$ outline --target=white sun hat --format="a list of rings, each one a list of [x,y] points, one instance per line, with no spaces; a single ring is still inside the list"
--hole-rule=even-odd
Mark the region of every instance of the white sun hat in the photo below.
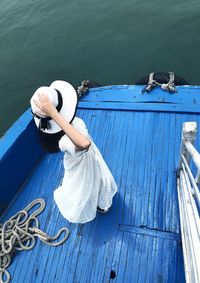
[[[34,100],[39,101],[39,94],[45,94],[57,109],[60,114],[67,122],[71,123],[75,115],[77,105],[78,101],[78,97],[76,91],[72,85],[66,81],[56,80],[49,86],[43,86],[37,89],[33,95],[30,101],[32,111],[36,126],[43,132],[51,134],[56,133],[62,130],[53,119],[44,115],[34,102]],[[48,128],[42,128],[41,125],[42,122],[48,123]],[[38,116],[38,110],[42,114]]]

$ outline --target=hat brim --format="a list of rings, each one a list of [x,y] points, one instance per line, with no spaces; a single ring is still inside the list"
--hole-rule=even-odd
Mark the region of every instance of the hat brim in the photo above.
[[[67,82],[66,81],[56,80],[49,87],[57,90],[61,93],[63,101],[63,104],[61,109],[59,113],[67,122],[71,123],[75,115],[78,101],[78,98],[77,93],[73,86]],[[42,130],[43,132],[51,134],[56,133],[62,130],[58,125],[52,118],[49,122],[50,126],[50,128],[48,129]],[[40,118],[34,117],[35,122],[37,127],[39,127]]]

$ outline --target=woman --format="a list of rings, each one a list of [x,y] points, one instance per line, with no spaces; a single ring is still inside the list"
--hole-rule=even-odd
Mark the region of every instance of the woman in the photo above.
[[[104,213],[108,211],[112,204],[112,199],[117,191],[117,186],[107,166],[100,153],[88,133],[85,123],[79,118],[75,116],[77,101],[77,97],[76,92],[70,84],[64,81],[55,81],[48,87],[42,87],[37,90],[31,99],[31,103],[32,111],[36,125],[39,130],[43,142],[48,149],[52,152],[60,150],[65,152],[64,159],[64,177],[61,186],[54,191],[54,199],[62,215],[71,222],[76,223],[85,223],[94,219],[96,215],[97,210]]]

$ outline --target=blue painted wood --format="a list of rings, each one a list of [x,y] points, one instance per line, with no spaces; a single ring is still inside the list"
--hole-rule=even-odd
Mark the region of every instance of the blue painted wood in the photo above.
[[[4,155],[8,165],[10,160],[18,164],[13,156],[15,152],[24,147],[27,156],[31,152],[26,149],[37,147],[38,152],[31,151],[32,155],[37,155],[37,160],[26,173],[26,183],[22,186],[18,184],[18,193],[1,219],[2,222],[23,208],[34,199],[40,197],[46,200],[46,209],[39,217],[41,228],[50,234],[55,234],[61,226],[66,226],[72,231],[69,240],[58,248],[49,247],[38,241],[36,247],[30,252],[18,252],[9,268],[14,282],[62,282],[115,282],[156,282],[185,282],[180,237],[179,216],[176,187],[176,169],[179,153],[182,125],[186,121],[196,121],[199,125],[200,119],[199,113],[181,113],[128,111],[121,108],[119,112],[117,101],[114,109],[87,109],[80,107],[77,114],[84,119],[94,140],[111,170],[119,187],[119,192],[115,197],[111,211],[104,215],[98,214],[94,221],[83,225],[70,224],[60,214],[53,200],[53,191],[62,181],[64,171],[62,162],[63,154],[46,154],[39,161],[39,146],[30,120],[12,144],[9,156],[8,144]],[[130,87],[108,87],[100,89],[102,96],[106,98],[105,92],[116,93],[116,97],[124,96],[126,91]],[[23,165],[20,169],[26,170],[28,159],[24,157]],[[110,276],[111,271],[116,272],[116,278],[111,281]],[[16,143],[21,139],[24,143],[22,148]],[[96,93],[99,89],[90,91],[89,96]],[[200,88],[194,88],[194,92],[197,96]],[[4,175],[9,173],[8,167],[3,171]],[[109,101],[103,101],[109,108]],[[158,95],[158,90],[152,95]],[[89,99],[86,95],[83,100]],[[99,97],[94,99],[101,101]],[[200,138],[200,132],[196,140]],[[160,107],[165,104],[159,103]],[[18,161],[20,156],[16,155]]]
[[[22,133],[25,131],[32,119],[31,115],[30,110],[27,110],[26,112],[22,114],[19,118],[6,133],[6,134],[1,137],[0,142],[1,140],[0,155],[0,160],[2,160],[4,156],[7,152],[13,145]]]
[[[179,112],[188,113],[199,113],[200,99],[200,86],[179,86],[176,93],[169,93],[164,91],[160,88],[156,88],[149,93],[141,93],[143,86],[110,86],[108,87],[104,87],[92,89],[85,95],[84,95],[79,103],[79,108],[100,109],[130,110],[145,111]]]
[[[194,105],[186,107],[185,105],[177,104],[172,104],[164,103],[166,104],[160,103],[155,103],[151,102],[143,103],[137,103],[131,102],[127,103],[117,102],[90,102],[80,101],[79,106],[80,109],[94,109],[115,110],[127,110],[131,111],[154,112],[171,112],[192,113],[199,113],[199,106]]]
[[[148,93],[142,93],[143,86],[130,85],[130,86],[126,85],[126,86],[121,85],[119,86],[110,86],[106,87],[94,88],[90,89],[88,93],[82,96],[81,101],[108,102],[135,102],[140,103],[145,102],[168,103],[180,104],[199,105],[200,103],[200,86],[178,86],[175,93],[171,93],[164,91],[158,87],[154,89]]]
[[[24,188],[20,191],[8,210],[4,215],[4,220],[24,207],[35,198],[41,197],[45,199],[47,205],[45,210],[39,217],[42,228],[50,234],[55,234],[60,227],[65,226],[70,227],[71,235],[68,241],[60,247],[56,248],[49,247],[38,241],[36,246],[31,252],[18,252],[9,269],[15,282],[109,282],[111,269],[116,272],[115,282],[184,282],[184,277],[181,247],[179,243],[179,229],[178,208],[175,177],[175,172],[179,151],[182,123],[191,119],[200,122],[199,115],[156,113],[150,112],[144,113],[138,112],[94,110],[79,110],[78,114],[84,119],[95,142],[101,151],[116,180],[119,187],[119,192],[115,198],[113,206],[110,212],[104,215],[97,215],[96,219],[90,223],[83,225],[70,224],[61,216],[53,200],[53,191],[61,183],[63,175],[62,153],[46,155],[32,172]]]
[[[31,173],[34,167],[44,154],[44,150],[42,149],[38,140],[37,133],[35,129],[35,126],[32,122],[32,118],[30,114],[30,110],[27,110],[12,127],[8,131],[0,140],[0,194],[4,196],[0,198],[0,214],[1,214],[25,182],[27,178]]]
[[[140,228],[129,225],[121,225],[120,223],[119,228],[119,230],[122,231],[128,232],[141,235],[146,235],[154,237],[159,237],[161,238],[173,240],[180,241],[180,234],[176,233],[157,230],[154,230],[143,228],[140,227]]]

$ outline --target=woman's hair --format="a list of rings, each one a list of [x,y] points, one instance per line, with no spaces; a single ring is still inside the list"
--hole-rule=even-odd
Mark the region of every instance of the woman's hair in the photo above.
[[[38,131],[39,135],[39,137],[41,141],[43,147],[48,153],[52,153],[59,152],[60,150],[59,145],[59,141],[64,134],[64,130],[63,132],[62,130],[58,132],[53,134],[49,134],[41,131]]]

